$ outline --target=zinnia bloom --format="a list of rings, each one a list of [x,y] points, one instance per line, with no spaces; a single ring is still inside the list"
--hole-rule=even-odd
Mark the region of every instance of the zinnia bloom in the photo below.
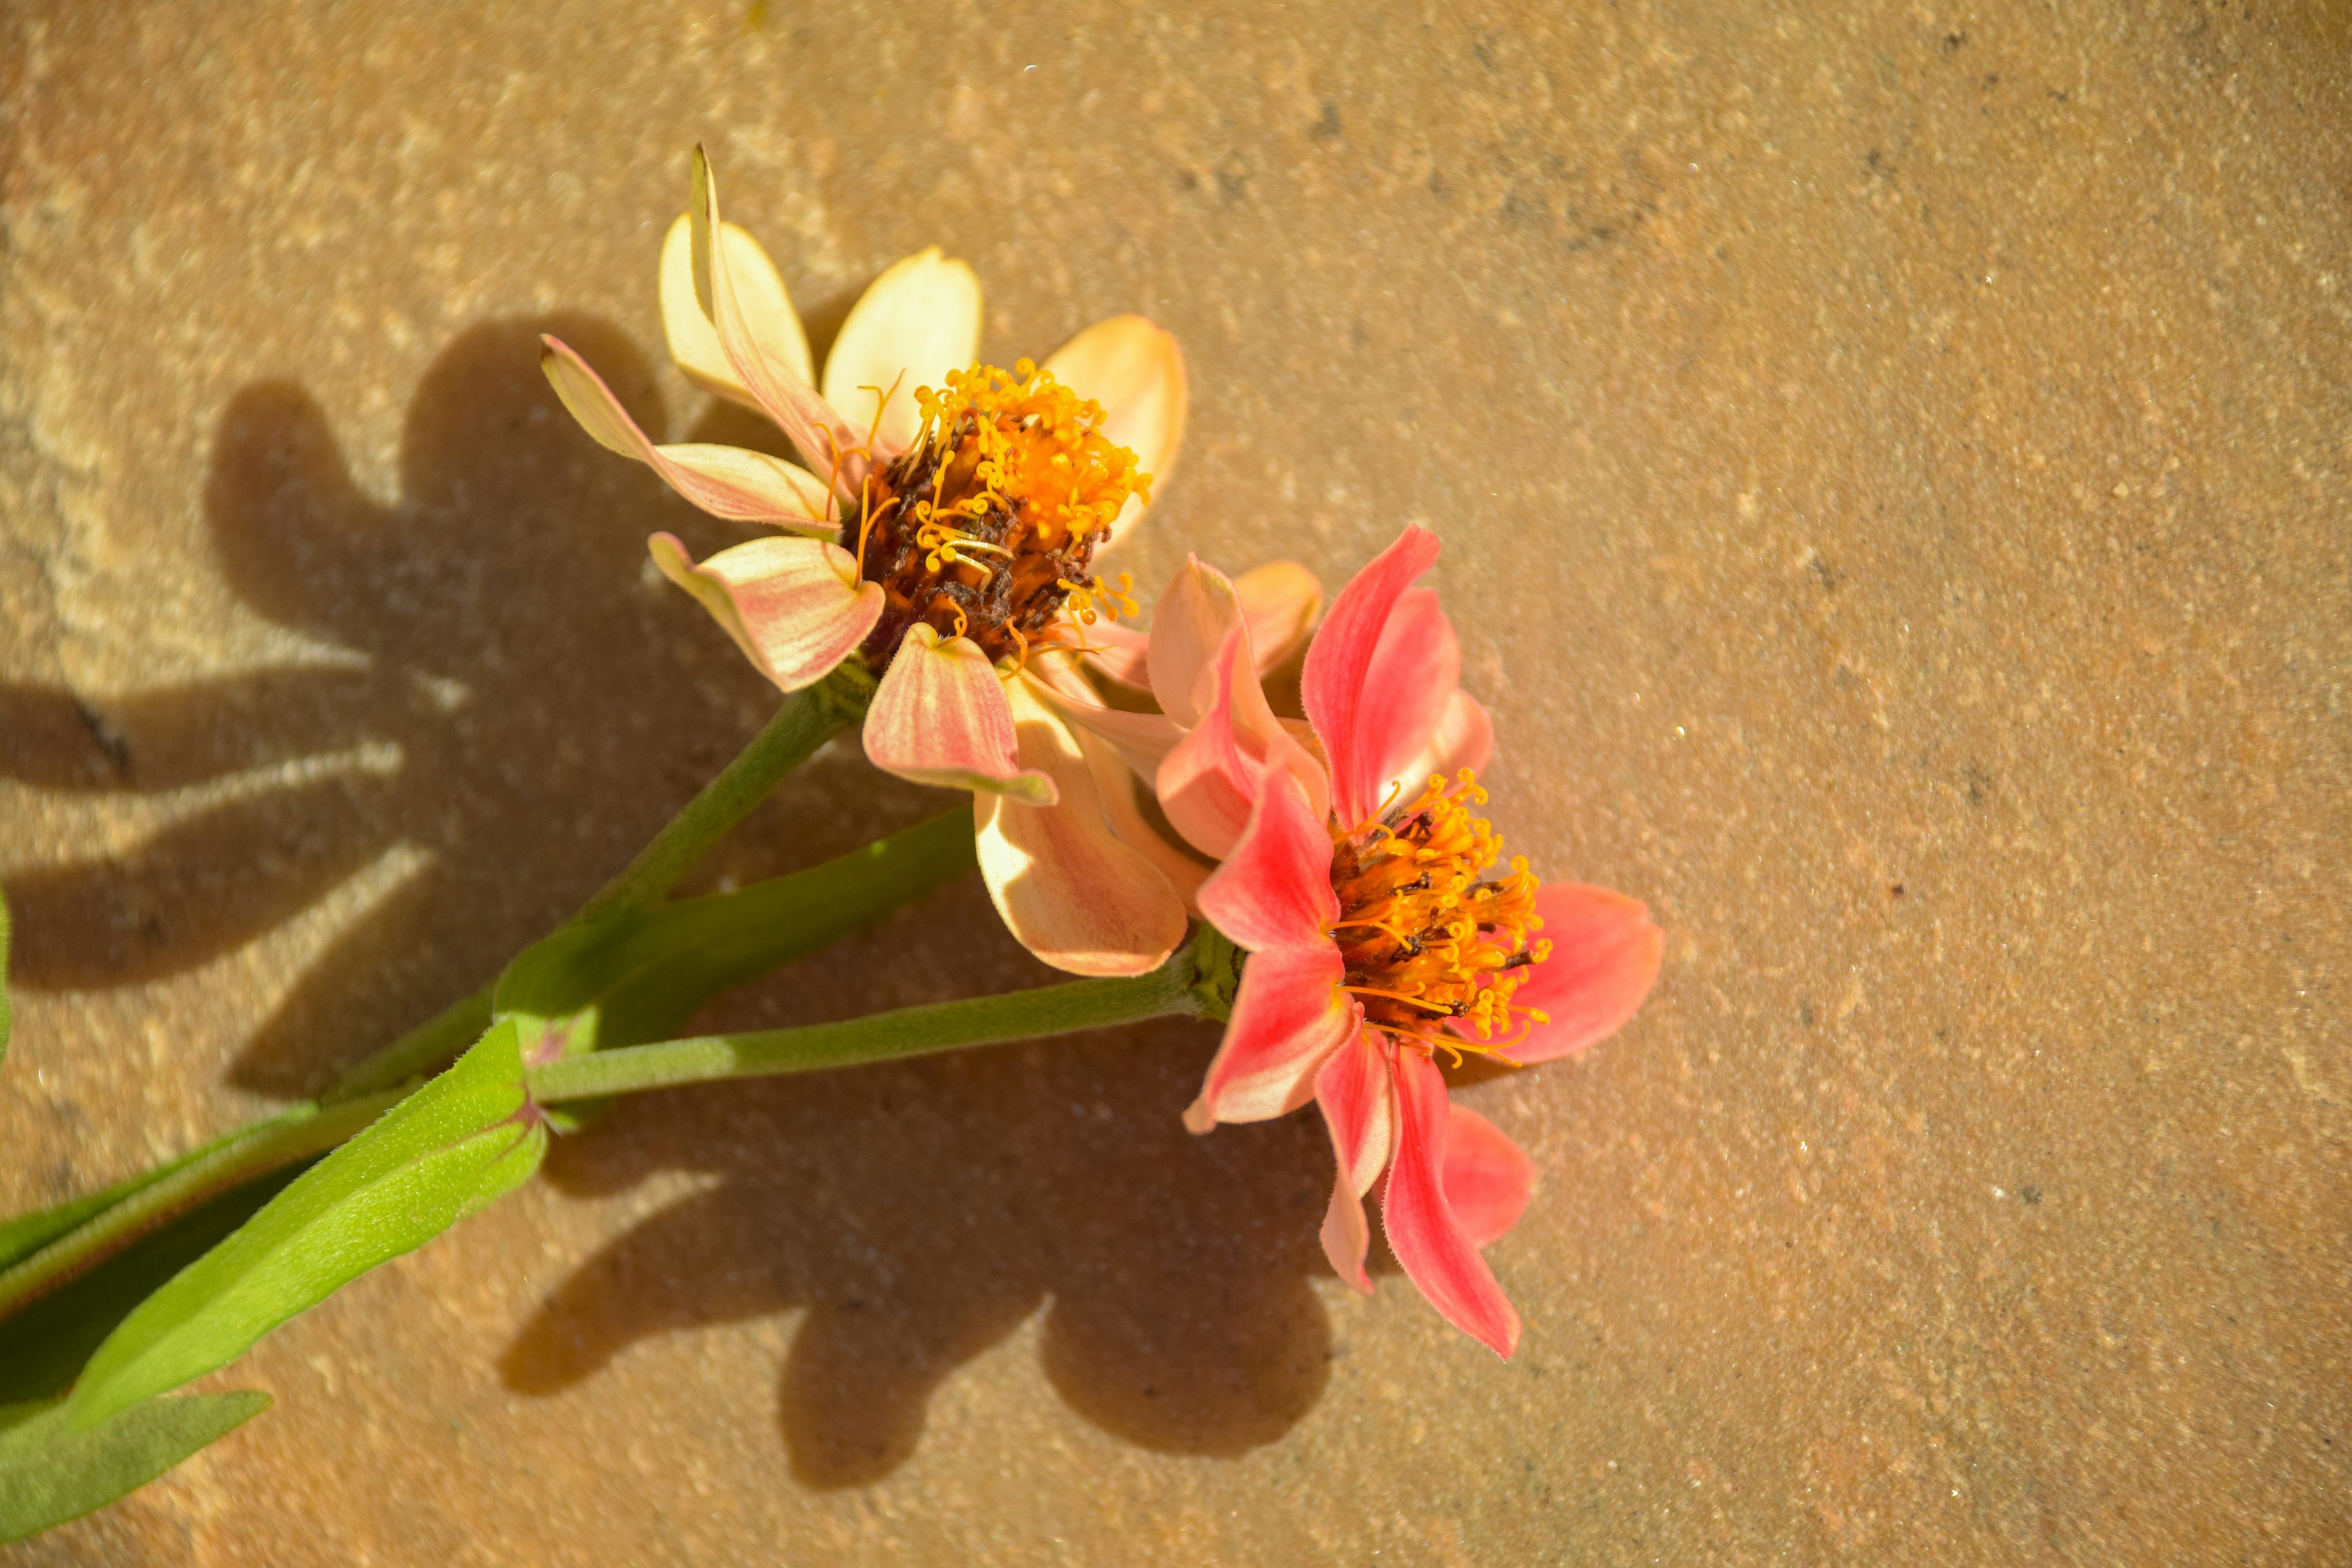
[[[1538,882],[1520,858],[1495,877],[1501,840],[1470,811],[1486,799],[1474,779],[1493,742],[1485,710],[1458,689],[1459,646],[1433,591],[1412,585],[1436,560],[1437,539],[1414,527],[1347,585],[1309,647],[1301,683],[1308,726],[1276,719],[1257,685],[1248,626],[1219,578],[1196,569],[1161,601],[1147,656],[1165,718],[1158,731],[1070,708],[1074,716],[1121,736],[1130,760],[1146,763],[1168,820],[1197,848],[1222,862],[1196,890],[1201,913],[1249,953],[1227,1032],[1186,1121],[1194,1131],[1279,1116],[1316,1100],[1332,1138],[1339,1170],[1321,1238],[1339,1275],[1367,1292],[1365,1196],[1381,1184],[1384,1231],[1407,1275],[1448,1321],[1507,1357],[1517,1344],[1520,1321],[1479,1252],[1515,1224],[1533,1187],[1533,1163],[1494,1125],[1450,1100],[1436,1057],[1477,1053],[1524,1065],[1579,1052],[1612,1032],[1640,1006],[1661,964],[1661,934],[1640,902],[1598,887]]]
[[[577,353],[549,338],[542,362],[559,395],[592,437],[652,468],[703,510],[790,531],[724,550],[697,565],[674,536],[656,533],[648,544],[663,573],[697,597],[762,673],[787,692],[815,684],[853,654],[881,674],[863,729],[868,757],[901,777],[974,791],[980,861],[997,908],[1018,937],[1047,962],[1080,973],[1139,973],[1161,963],[1185,931],[1186,903],[1168,875],[1180,862],[1123,842],[1115,824],[1134,802],[1099,798],[1097,763],[1045,699],[1049,683],[1076,681],[1066,660],[1133,606],[1128,576],[1104,582],[1094,561],[1116,525],[1129,532],[1176,452],[1187,408],[1183,361],[1173,337],[1139,315],[1097,321],[1037,366],[1020,360],[1010,372],[974,363],[981,328],[981,287],[970,268],[930,248],[886,270],[845,319],[817,389],[805,335],[772,260],[746,231],[722,222],[708,161],[696,150],[693,205],[669,231],[661,260],[661,304],[672,356],[697,384],[760,409],[790,437],[814,468],[738,447],[653,444]]]

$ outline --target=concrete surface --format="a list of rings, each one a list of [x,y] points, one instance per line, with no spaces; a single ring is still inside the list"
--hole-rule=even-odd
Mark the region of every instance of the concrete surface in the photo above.
[[[18,1038],[0,1075],[0,1208],[103,1183],[305,1088],[479,980],[615,867],[761,720],[763,689],[641,551],[656,526],[708,549],[733,537],[573,431],[538,377],[530,335],[553,324],[669,434],[743,435],[661,362],[652,264],[699,138],[824,339],[877,270],[935,241],[983,274],[992,355],[1041,351],[1107,311],[1146,310],[1188,345],[1194,418],[1139,574],[1294,555],[1337,582],[1410,520],[1438,529],[1470,685],[1503,723],[1494,814],[1535,864],[1645,897],[1672,934],[1660,991],[1631,1030],[1591,1058],[1464,1091],[1536,1153],[1545,1188],[1495,1260],[1528,1327],[1507,1366],[1446,1330],[1398,1277],[1360,1302],[1328,1278],[1314,1243],[1328,1156],[1312,1121],[1183,1135],[1210,1033],[1174,1026],[809,1081],[640,1100],[562,1148],[530,1189],[269,1340],[226,1380],[275,1393],[274,1410],[142,1494],[7,1558],[63,1563],[2326,1563],[2352,1552],[2346,965],[2352,634],[2349,11],[2319,5],[1065,5],[14,4],[0,19],[0,872],[20,917]],[[967,885],[713,1015],[779,1022],[1008,986],[1034,977]],[[829,754],[728,848],[722,877],[802,865],[927,811],[932,799]]]

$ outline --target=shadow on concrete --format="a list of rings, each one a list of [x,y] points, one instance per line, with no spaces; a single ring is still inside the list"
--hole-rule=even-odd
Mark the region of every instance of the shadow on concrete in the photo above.
[[[646,532],[678,531],[698,555],[741,537],[583,437],[538,372],[536,335],[553,331],[587,354],[651,430],[667,426],[644,356],[607,322],[552,317],[471,329],[435,359],[408,409],[393,500],[358,486],[322,410],[299,385],[261,382],[236,395],[218,426],[205,505],[224,574],[248,606],[332,658],[125,698],[25,686],[0,688],[0,773],[51,791],[150,796],[170,823],[134,847],[11,875],[20,987],[79,992],[154,980],[237,954],[405,849],[406,870],[311,955],[231,1069],[243,1087],[298,1096],[481,981],[601,883],[750,736],[774,698],[689,602],[642,571]],[[662,1172],[692,1172],[709,1184],[617,1237],[555,1290],[501,1364],[511,1387],[543,1394],[578,1384],[649,1335],[802,1310],[782,1372],[778,1416],[795,1474],[818,1488],[873,1481],[912,1454],[934,1389],[1043,1308],[1044,1369],[1074,1410],[1132,1443],[1166,1451],[1229,1456],[1281,1436],[1320,1395],[1332,1347],[1310,1279],[1325,1271],[1315,1237],[1330,1177],[1328,1146],[1311,1117],[1192,1139],[1180,1126],[1214,1033],[1178,1023],[802,1080],[646,1097],[556,1148],[547,1173],[567,1193],[614,1194]],[[1047,981],[969,883],[720,1007],[715,1025],[805,1021]],[[930,814],[942,797],[873,773],[856,753],[826,752],[723,847],[705,879],[749,879],[814,862]],[[743,441],[758,433],[741,414],[717,410],[690,437]]]

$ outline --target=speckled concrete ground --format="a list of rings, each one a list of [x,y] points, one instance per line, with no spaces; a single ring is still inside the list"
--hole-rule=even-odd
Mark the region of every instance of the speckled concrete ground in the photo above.
[[[647,530],[729,538],[568,426],[537,376],[530,334],[554,322],[667,431],[741,432],[661,363],[651,265],[699,137],[823,335],[889,259],[938,241],[984,274],[992,355],[1041,350],[1107,310],[1144,309],[1187,342],[1195,416],[1140,577],[1197,549],[1235,567],[1289,554],[1338,581],[1408,520],[1437,528],[1472,686],[1506,726],[1494,811],[1537,866],[1637,892],[1672,932],[1661,988],[1634,1027],[1593,1057],[1466,1091],[1538,1156],[1545,1190],[1495,1259],[1529,1328],[1507,1366],[1445,1330],[1399,1279],[1359,1302],[1325,1276],[1313,1240],[1328,1158],[1309,1122],[1185,1136],[1175,1122],[1212,1040],[1190,1025],[624,1108],[519,1196],[270,1340],[233,1373],[277,1407],[147,1492],[10,1557],[29,1563],[2324,1563],[2352,1550],[2346,1008],[2352,353],[2347,353],[2352,16],[2336,7],[1864,5],[1835,22],[1743,4],[1106,7],[630,5],[20,4],[5,16],[0,395],[0,872],[21,918],[19,1036],[0,1076],[0,1208],[106,1181],[302,1088],[472,984],[604,876],[760,721],[763,692],[693,607],[643,570]],[[727,1008],[730,1019],[812,1017],[1021,983],[1032,974],[967,887]],[[928,798],[829,755],[727,852],[733,876],[800,864],[928,810]]]

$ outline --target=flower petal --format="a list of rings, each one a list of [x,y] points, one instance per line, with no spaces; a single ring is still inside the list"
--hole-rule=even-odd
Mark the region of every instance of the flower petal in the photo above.
[[[705,390],[755,407],[759,405],[730,363],[714,326],[698,299],[692,256],[692,219],[681,213],[665,237],[659,266],[659,298],[666,339],[673,360],[687,377]],[[756,340],[770,344],[789,369],[804,382],[814,383],[814,366],[805,332],[772,259],[748,231],[730,222],[721,228],[737,294]]]
[[[1107,678],[1130,687],[1148,689],[1148,634],[1129,625],[1104,620],[1087,629],[1087,641],[1090,646],[1085,657],[1090,668]]]
[[[1507,1233],[1519,1218],[1533,1193],[1537,1173],[1535,1163],[1500,1129],[1467,1107],[1454,1102],[1449,1108],[1443,1183],[1447,1202],[1472,1244],[1483,1249]]]
[[[1358,1291],[1370,1295],[1372,1286],[1363,1268],[1369,1236],[1361,1201],[1389,1161],[1392,1140],[1390,1070],[1386,1048],[1370,1030],[1359,1030],[1355,1038],[1334,1053],[1317,1074],[1315,1093],[1334,1146],[1338,1168],[1333,1197],[1320,1234],[1327,1255],[1340,1278]]]
[[[1445,1320],[1507,1359],[1517,1346],[1520,1321],[1448,1199],[1444,1181],[1451,1121],[1444,1081],[1437,1066],[1420,1049],[1399,1049],[1395,1058],[1396,1146],[1383,1200],[1383,1224],[1391,1247],[1407,1274]]]
[[[1085,975],[1133,975],[1159,967],[1182,939],[1188,925],[1184,903],[1150,858],[1115,835],[1078,741],[1024,676],[1004,685],[1015,731],[1017,761],[1053,781],[1058,799],[1052,805],[1032,806],[987,792],[974,797],[978,857],[992,898],[1009,929],[1033,953],[1057,968]]]
[[[1135,452],[1139,470],[1151,479],[1156,494],[1172,471],[1186,420],[1189,399],[1183,355],[1175,337],[1140,315],[1126,314],[1095,322],[1063,345],[1046,360],[1044,367],[1081,396],[1095,399],[1106,410],[1103,432],[1108,439]],[[1144,504],[1140,496],[1128,501],[1105,551],[1134,533]]]
[[[1150,689],[1162,711],[1181,726],[1198,725],[1210,699],[1211,666],[1232,634],[1244,626],[1243,605],[1234,583],[1220,572],[1189,554],[1185,565],[1171,581],[1155,605],[1147,657]]]
[[[1250,634],[1255,665],[1261,674],[1279,666],[1303,645],[1313,629],[1324,602],[1320,581],[1302,564],[1288,561],[1274,561],[1245,571],[1233,581]]]
[[[1426,780],[1404,774],[1403,769],[1429,747],[1459,683],[1460,651],[1457,638],[1433,589],[1417,586],[1400,595],[1384,626],[1366,676],[1365,689],[1370,696],[1359,709],[1358,746],[1374,776],[1374,802],[1387,798],[1390,786],[1402,778],[1409,796]]]
[[[885,595],[877,584],[858,582],[848,552],[827,542],[803,537],[762,537],[719,552],[698,566],[692,562],[681,542],[669,533],[656,533],[648,540],[649,553],[664,574],[700,602],[762,674],[785,691],[799,689],[824,679],[869,635],[882,610]]]
[[[692,259],[698,301],[709,313],[728,362],[755,403],[798,447],[814,466],[833,472],[832,484],[845,500],[856,501],[869,464],[857,451],[858,438],[841,417],[789,363],[786,350],[761,340],[734,277],[734,247],[711,244],[711,236],[724,233],[714,177],[699,145],[693,156],[694,195],[690,207]]]
[[[1200,889],[1199,901],[1205,916],[1227,937],[1253,953],[1276,948],[1328,945],[1328,930],[1339,912],[1330,881],[1332,845],[1322,819],[1313,814],[1303,790],[1287,773],[1271,774],[1238,844]]]
[[[586,432],[607,448],[652,467],[689,502],[717,516],[776,523],[833,534],[839,524],[825,520],[826,493],[821,481],[796,466],[767,455],[728,447],[699,444],[657,446],[647,437],[609,388],[577,353],[552,336],[542,336],[541,367],[562,402]]]
[[[1200,1098],[1183,1113],[1187,1128],[1199,1134],[1219,1123],[1266,1120],[1297,1109],[1313,1096],[1316,1075],[1326,1059],[1357,1030],[1360,1009],[1338,985],[1345,971],[1337,947],[1326,941],[1312,946],[1273,949],[1254,953],[1245,965],[1228,1029],[1205,1078]]]
[[[1382,799],[1389,786],[1401,784],[1416,788],[1433,773],[1454,777],[1462,768],[1483,770],[1491,755],[1494,743],[1493,721],[1484,706],[1457,688],[1452,694],[1425,749],[1403,766],[1383,785]]]
[[[1539,936],[1552,944],[1549,957],[1525,971],[1527,977],[1512,998],[1515,1005],[1538,1008],[1549,1015],[1550,1024],[1537,1026],[1508,1056],[1526,1064],[1548,1060],[1583,1050],[1611,1034],[1634,1015],[1654,982],[1663,960],[1663,934],[1642,902],[1607,889],[1565,882],[1546,884],[1538,890],[1535,908],[1544,922]]]
[[[822,384],[824,399],[859,430],[872,429],[877,457],[903,453],[921,424],[914,395],[918,387],[943,388],[946,373],[968,368],[977,359],[982,331],[982,293],[976,273],[963,261],[947,258],[937,246],[897,261],[868,287],[850,310],[827,357]],[[877,391],[888,403],[877,404]]]
[[[1328,812],[1328,789],[1323,771],[1268,706],[1250,662],[1247,628],[1236,623],[1202,674],[1210,680],[1199,722],[1171,749],[1154,774],[1154,789],[1170,821],[1186,839],[1212,857],[1223,857],[1238,840],[1263,786],[1262,780],[1275,770],[1289,773],[1306,793],[1310,810],[1318,821]]]
[[[1436,536],[1418,527],[1408,527],[1394,543],[1360,571],[1341,592],[1309,648],[1301,680],[1305,708],[1329,761],[1335,811],[1347,825],[1363,822],[1381,800],[1380,760],[1366,743],[1365,726],[1377,721],[1377,710],[1400,698],[1391,690],[1370,692],[1367,679],[1391,613],[1414,580],[1433,564],[1440,549]]]
[[[1044,773],[1019,764],[1013,712],[1001,679],[979,646],[964,637],[942,640],[929,625],[918,622],[908,630],[875,692],[864,727],[864,749],[876,766],[919,783],[1007,794],[1034,805],[1052,805],[1057,797],[1054,781]]]

